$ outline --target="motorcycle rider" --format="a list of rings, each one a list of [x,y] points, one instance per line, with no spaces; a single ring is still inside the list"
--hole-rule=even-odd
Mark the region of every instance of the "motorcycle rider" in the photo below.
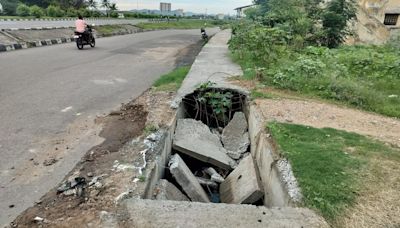
[[[87,40],[87,35],[88,35],[86,30],[87,24],[85,20],[82,19],[84,18],[80,15],[79,15],[77,20],[75,22],[75,27],[76,27],[75,31],[83,34],[84,39]]]

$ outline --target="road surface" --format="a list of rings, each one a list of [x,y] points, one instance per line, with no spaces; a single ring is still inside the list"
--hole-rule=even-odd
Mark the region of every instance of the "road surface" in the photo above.
[[[74,21],[72,20],[65,20],[61,21],[0,21],[0,29],[22,28],[27,28],[48,27],[71,27],[75,26]],[[97,20],[87,19],[86,21],[90,24],[102,25],[109,24],[130,24],[134,25],[139,23],[142,22],[146,22],[149,20],[143,19],[119,19],[121,20],[115,19],[101,19]]]
[[[103,139],[96,135],[100,130],[94,120],[97,115],[102,115],[118,108],[121,103],[125,103],[141,94],[161,75],[173,69],[179,51],[200,40],[199,30],[165,30],[99,39],[94,49],[87,46],[82,51],[78,51],[74,43],[29,49],[4,53],[0,54],[0,212],[0,226],[10,222],[21,212],[30,206],[49,190],[58,184],[80,159],[83,154],[95,145],[101,143]],[[52,156],[63,158],[51,166],[43,166],[44,160]]]

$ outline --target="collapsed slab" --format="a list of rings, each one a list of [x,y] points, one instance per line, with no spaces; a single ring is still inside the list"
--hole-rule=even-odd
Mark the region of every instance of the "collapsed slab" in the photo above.
[[[220,192],[221,202],[226,203],[234,204],[249,203],[253,203],[261,199],[264,194],[262,186],[259,179],[253,159],[251,155],[250,155],[242,159],[238,166],[225,180],[220,186]]]
[[[224,147],[228,152],[229,156],[234,159],[239,159],[242,154],[246,152],[250,144],[249,133],[247,132],[248,126],[246,118],[243,112],[235,112],[234,116],[227,126],[224,129],[222,134],[221,139],[224,145]]]
[[[301,208],[274,208],[272,209],[261,206],[245,205],[219,204],[208,204],[192,202],[179,201],[158,201],[146,200],[128,199],[125,204],[127,219],[124,224],[127,227],[161,227],[165,228],[186,227],[205,227],[222,228],[229,227],[274,228],[279,228],[288,227],[292,228],[309,227],[329,227],[324,220],[309,209]]]
[[[164,200],[183,201],[190,201],[188,197],[183,194],[177,187],[166,180],[164,179],[160,179],[157,184],[154,190],[155,199],[158,200]]]
[[[206,193],[190,170],[182,159],[177,153],[171,157],[169,164],[169,169],[172,175],[175,179],[192,201],[203,202],[209,203],[210,201]]]
[[[227,154],[226,150],[222,146],[221,142],[217,136],[211,132],[207,125],[203,124],[201,121],[197,121],[193,119],[180,119],[177,121],[177,125],[174,138],[173,147],[176,150],[180,152],[188,155],[201,161],[212,164],[218,167],[229,170],[234,162]]]

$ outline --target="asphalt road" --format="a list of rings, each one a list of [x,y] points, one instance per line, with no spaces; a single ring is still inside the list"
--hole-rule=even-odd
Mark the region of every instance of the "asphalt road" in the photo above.
[[[66,20],[62,21],[0,21],[0,29],[22,28],[26,28],[47,27],[71,27],[75,26],[75,22],[72,20]],[[134,25],[139,23],[149,21],[145,19],[109,19],[105,20],[105,19],[98,20],[86,19],[86,21],[90,24],[102,25],[109,24],[132,24]]]
[[[87,46],[82,51],[78,51],[74,43],[29,49],[4,53],[0,54],[0,199],[0,226],[10,222],[21,212],[30,206],[49,190],[58,184],[62,179],[75,165],[86,151],[104,140],[96,135],[99,130],[94,121],[97,115],[102,115],[118,108],[120,104],[138,96],[148,88],[161,75],[173,69],[179,51],[198,41],[200,37],[199,30],[165,30],[99,39],[94,49]],[[50,166],[43,166],[43,160],[52,156],[62,159]]]

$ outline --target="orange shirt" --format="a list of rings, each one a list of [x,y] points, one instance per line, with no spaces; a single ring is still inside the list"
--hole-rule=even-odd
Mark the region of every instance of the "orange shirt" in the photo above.
[[[78,19],[78,21],[77,19],[75,23],[76,29],[76,31],[81,33],[85,32],[86,26],[86,22],[84,20]]]

